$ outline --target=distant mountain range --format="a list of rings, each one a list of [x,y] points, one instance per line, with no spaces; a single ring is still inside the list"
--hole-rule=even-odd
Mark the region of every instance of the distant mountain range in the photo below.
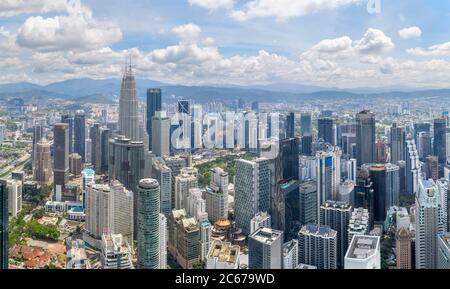
[[[261,86],[228,86],[224,87],[218,86],[192,86],[170,85],[155,81],[137,79],[137,88],[139,97],[144,100],[147,88],[162,88],[164,101],[171,102],[178,98],[189,98],[201,103],[207,101],[231,101],[242,98],[249,102],[254,101],[264,102],[269,101],[288,101],[313,99],[317,100],[321,99],[350,98],[372,98],[377,97],[400,98],[443,97],[450,97],[450,89],[437,89],[417,90],[399,87],[375,89],[371,88],[363,88],[347,90],[288,84],[277,84]],[[23,98],[27,101],[43,101],[51,99],[73,100],[84,103],[88,102],[99,103],[111,103],[117,101],[120,92],[121,80],[117,79],[97,80],[85,78],[62,81],[43,86],[25,82],[10,84],[0,84],[0,100],[17,97]]]

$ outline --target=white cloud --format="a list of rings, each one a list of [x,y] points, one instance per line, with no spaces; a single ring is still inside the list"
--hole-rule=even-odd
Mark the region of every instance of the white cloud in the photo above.
[[[356,42],[355,48],[359,53],[364,54],[377,54],[385,52],[392,50],[395,46],[391,38],[385,35],[383,31],[377,29],[369,28],[362,39]]]
[[[198,6],[211,11],[215,11],[221,9],[230,9],[232,8],[234,4],[234,0],[189,0],[189,4],[193,6]]]
[[[69,14],[64,16],[57,16],[50,18],[44,18],[40,16],[29,17],[18,31],[17,42],[20,46],[38,51],[87,50],[101,48],[119,41],[122,37],[121,30],[113,23],[96,20],[89,9],[82,6],[80,11],[69,11]]]
[[[413,39],[420,38],[422,34],[422,32],[420,28],[416,26],[412,26],[414,27],[405,28],[398,31],[399,36],[403,39]]]
[[[412,55],[419,56],[433,56],[431,57],[440,56],[450,56],[450,41],[445,43],[431,46],[427,48],[419,48],[421,47],[415,48],[407,49],[407,52]]]
[[[191,43],[196,42],[199,38],[201,34],[201,29],[199,26],[192,23],[188,23],[188,24],[183,25],[172,28],[172,32],[182,41],[187,43]]]
[[[67,10],[67,0],[2,0],[0,3],[0,17],[10,17],[22,14],[37,13],[45,13],[57,11],[59,12]]]
[[[246,4],[242,10],[237,10],[232,13],[232,18],[238,21],[247,21],[255,18],[274,17],[281,21],[283,21],[294,17],[298,17],[324,10],[331,10],[351,5],[363,3],[365,0],[303,0],[299,1],[287,0],[252,0]]]

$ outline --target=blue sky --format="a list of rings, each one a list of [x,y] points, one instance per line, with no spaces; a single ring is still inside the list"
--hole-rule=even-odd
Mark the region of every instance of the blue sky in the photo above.
[[[0,78],[0,82],[26,81],[44,83],[79,77],[106,78],[119,78],[125,57],[133,56],[137,77],[179,84],[230,84],[247,85],[277,83],[290,83],[336,87],[371,87],[388,86],[411,87],[448,87],[447,81],[450,70],[450,1],[400,0],[189,0],[81,0],[79,12],[71,9],[73,0],[39,0],[27,1],[11,0],[5,4],[0,4],[0,67],[4,72]],[[379,1],[381,13],[368,13],[366,1]]]

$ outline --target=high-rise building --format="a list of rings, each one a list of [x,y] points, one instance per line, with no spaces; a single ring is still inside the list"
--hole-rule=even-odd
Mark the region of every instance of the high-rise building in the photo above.
[[[187,199],[189,195],[189,190],[193,188],[198,188],[198,169],[191,167],[181,169],[181,173],[175,177],[175,208],[178,209],[187,208]]]
[[[108,232],[102,235],[101,252],[101,257],[102,269],[133,269],[132,258],[132,251],[130,246],[126,239],[120,234],[113,234]]]
[[[349,245],[354,235],[368,235],[370,230],[369,229],[370,222],[369,218],[370,218],[369,212],[367,209],[363,208],[355,208],[352,212],[348,226],[348,233],[347,231],[348,239],[348,243]]]
[[[223,242],[218,240],[214,240],[207,256],[206,269],[239,269],[239,259],[240,247],[227,242]]]
[[[54,142],[53,146],[54,152],[53,151],[54,159],[53,173],[54,181],[54,194],[53,199],[57,201],[61,201],[64,189],[67,181],[68,181],[69,165],[69,128],[68,124],[57,123],[54,127]]]
[[[111,191],[109,185],[93,184],[87,184],[86,214],[86,218],[85,229],[92,237],[96,239],[100,239],[105,231],[110,228],[111,196]]]
[[[77,177],[81,176],[82,166],[82,160],[80,155],[76,153],[69,155],[69,172],[76,177]]]
[[[283,269],[296,269],[299,263],[298,260],[298,241],[297,239],[293,239],[283,244],[283,249],[282,247],[283,253]]]
[[[339,189],[338,194],[337,201],[346,202],[353,207],[354,203],[354,191],[355,185],[354,181],[346,180],[339,185]]]
[[[318,213],[317,208],[318,210],[317,201],[318,201],[317,194],[317,185],[315,181],[307,181],[299,184],[299,224],[304,225],[314,223],[318,220]]]
[[[437,246],[438,242],[437,238],[437,234],[445,231],[445,221],[443,215],[443,206],[440,191],[433,180],[419,180],[419,189],[416,196],[415,219],[416,224],[415,241],[415,251],[416,269],[437,269],[437,259],[438,251]]]
[[[211,229],[212,227],[210,222],[206,220],[200,223],[200,258],[202,261],[206,260],[211,246],[211,238],[212,234]]]
[[[403,227],[401,227],[396,234],[396,257],[397,261],[396,266],[397,269],[412,269],[412,249],[411,238],[409,230]]]
[[[172,209],[172,197],[171,199],[172,191],[172,173],[171,169],[167,166],[162,158],[153,158],[152,178],[157,180],[160,185],[160,190],[161,194],[160,198],[161,208],[160,212],[164,214],[168,218]]]
[[[12,179],[7,181],[6,185],[8,196],[9,214],[13,217],[17,217],[18,213],[20,213],[22,209],[23,205],[22,192],[22,181]]]
[[[260,228],[271,228],[271,216],[266,212],[259,212],[251,219],[250,230],[250,234],[252,234]]]
[[[72,154],[73,152],[73,136],[74,120],[73,116],[65,114],[67,115],[61,115],[61,123],[65,123],[68,125],[69,131],[69,154]]]
[[[75,114],[74,121],[74,152],[77,153],[82,157],[82,161],[84,162],[86,161],[85,154],[86,128],[85,116],[83,111],[79,111]]]
[[[425,159],[425,169],[426,179],[433,179],[435,182],[439,177],[439,165],[438,158],[435,156],[427,156]]]
[[[345,260],[344,269],[381,269],[380,237],[376,236],[354,235],[352,240],[346,253]]]
[[[123,77],[121,87],[119,105],[119,128],[120,134],[133,141],[140,141],[139,128],[138,101],[136,88],[135,77],[132,70],[131,65],[126,69]]]
[[[310,113],[303,113],[302,112],[300,121],[301,129],[301,136],[305,136],[307,134],[311,134],[311,122],[312,122]]]
[[[406,185],[406,193],[410,195],[417,194],[418,189],[418,185],[421,172],[421,165],[419,161],[419,157],[415,143],[413,139],[406,139],[406,162],[405,171],[406,179],[405,177]]]
[[[172,173],[172,182],[171,205],[173,210],[175,207],[175,179],[180,173],[182,168],[188,167],[186,159],[182,158],[178,156],[164,156],[163,159],[166,165],[171,169]]]
[[[373,183],[370,177],[369,171],[366,169],[361,169],[356,180],[355,193],[355,197],[354,208],[363,208],[368,210],[369,214],[369,231],[373,227],[374,217],[375,204],[374,195],[374,188]]]
[[[138,269],[158,269],[160,266],[160,240],[159,236],[160,226],[160,186],[156,179],[141,179],[137,191],[137,202],[138,206],[137,210],[138,216],[137,235]]]
[[[107,173],[108,172],[109,158],[109,141],[112,137],[112,132],[110,129],[106,128],[102,128],[101,133],[101,158],[100,169],[103,174]]]
[[[8,200],[7,185],[5,180],[0,180],[0,269],[8,269],[9,258],[8,249],[8,223],[9,215]]]
[[[152,122],[156,112],[162,110],[162,96],[161,89],[152,88],[147,90],[147,101],[146,122],[147,120],[146,126],[147,132],[149,136],[149,140],[148,142],[150,146],[148,150],[152,150],[153,131],[151,130],[153,129]]]
[[[206,211],[211,222],[215,222],[221,219],[228,219],[228,194],[223,192],[220,190],[215,190],[211,188],[208,188],[205,195],[206,205]]]
[[[190,114],[190,101],[188,100],[179,100],[178,103],[178,113],[186,114]]]
[[[283,232],[268,228],[260,228],[249,236],[248,242],[249,258],[249,269],[282,269],[283,264],[283,255],[282,251],[283,245]]]
[[[91,269],[91,265],[87,256],[85,242],[79,239],[72,239],[68,238],[66,241],[67,246],[66,261],[66,269]]]
[[[159,216],[159,269],[166,269],[167,267],[167,251],[168,235],[167,222],[167,218],[164,214],[160,213]]]
[[[50,144],[46,138],[42,138],[36,145],[35,153],[34,170],[34,180],[38,182],[41,186],[49,184],[51,180],[52,176],[52,165],[51,152],[51,148]]]
[[[438,236],[438,257],[437,255],[438,261],[438,265],[437,269],[450,269],[450,233],[439,233]]]
[[[126,189],[120,182],[116,180],[112,180],[110,183],[110,195],[109,202],[110,200],[109,209],[110,211],[108,215],[110,219],[109,223],[109,227],[110,231],[114,234],[121,234],[126,241],[132,246],[133,242],[133,231],[134,227],[133,220],[133,192]]]
[[[434,152],[432,148],[433,148],[432,143],[432,135],[428,132],[420,132],[417,139],[417,147],[420,160],[424,160],[428,155],[433,155]]]
[[[435,119],[433,124],[434,138],[433,149],[434,147],[434,155],[438,157],[439,164],[445,164],[446,160],[447,160],[446,147],[446,126],[447,122],[446,118],[441,118],[439,119]]]
[[[200,223],[209,221],[208,220],[208,214],[206,211],[206,202],[202,195],[203,195],[202,191],[200,189],[196,188],[192,188],[190,189],[189,189],[186,201],[186,210],[188,215],[194,217]]]
[[[381,140],[378,140],[376,143],[376,162],[380,163],[384,163],[387,162],[388,156],[388,145]]]
[[[313,138],[311,134],[304,134],[301,138],[301,154],[303,155],[310,156],[312,153],[312,146]]]
[[[327,201],[320,207],[321,221],[321,225],[329,226],[329,227],[337,232],[337,267],[343,267],[344,259],[348,246],[348,227],[351,215],[352,208],[349,204],[345,202],[333,201]]]
[[[158,157],[166,156],[170,156],[170,143],[171,141],[169,133],[170,133],[170,125],[171,121],[169,117],[167,116],[165,111],[157,111],[153,117],[152,122],[152,153]]]
[[[323,140],[326,143],[335,145],[334,138],[334,123],[333,119],[329,118],[322,118],[318,120],[318,138]]]
[[[286,120],[286,137],[289,138],[294,138],[295,136],[295,113],[292,112],[288,114]]]
[[[396,123],[394,123],[391,128],[390,135],[390,151],[391,155],[390,162],[394,164],[401,160],[405,160],[405,158],[406,154],[404,150],[405,148],[405,142],[406,140],[405,131],[403,127],[398,127]]]
[[[376,159],[376,152],[375,145],[376,141],[375,120],[375,115],[371,112],[366,110],[361,112],[356,115],[356,128],[357,126],[356,135],[356,139],[357,143],[356,147],[357,155],[356,157],[358,166],[368,163],[374,163]]]
[[[33,127],[32,146],[32,157],[33,161],[35,160],[36,146],[39,141],[44,137],[44,124],[37,121]]]
[[[314,224],[309,224],[302,227],[298,234],[299,263],[315,266],[319,269],[337,269],[337,232],[328,226],[318,226]]]
[[[235,214],[236,226],[242,229],[245,234],[250,234],[250,220],[259,212],[269,212],[270,208],[270,191],[271,187],[270,182],[270,169],[269,167],[270,161],[264,158],[260,158],[254,161],[249,161],[241,159],[236,162],[235,193]]]

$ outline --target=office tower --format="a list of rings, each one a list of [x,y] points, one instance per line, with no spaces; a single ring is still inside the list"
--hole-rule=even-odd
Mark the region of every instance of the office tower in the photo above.
[[[202,192],[200,189],[196,188],[193,188],[189,189],[188,194],[186,200],[186,204],[185,208],[188,215],[194,217],[200,223],[208,221],[208,214],[206,211],[206,202],[204,198],[203,200]]]
[[[415,213],[416,230],[415,235],[415,251],[416,269],[437,269],[437,260],[438,250],[437,246],[438,242],[437,238],[437,234],[445,231],[445,221],[443,217],[443,206],[439,189],[433,180],[419,180],[419,189],[416,196]]]
[[[126,70],[123,77],[121,87],[120,97],[119,104],[119,128],[120,134],[133,141],[139,141],[139,130],[138,125],[139,121],[138,108],[138,102],[135,79],[133,72],[130,65]]]
[[[8,198],[7,185],[5,180],[0,180],[0,269],[8,269],[9,258],[8,251],[8,221],[9,217]]]
[[[41,123],[36,123],[33,127],[32,146],[32,158],[34,162],[36,155],[35,157],[36,146],[39,141],[44,137],[44,125]]]
[[[259,212],[251,219],[250,224],[250,234],[252,234],[258,230],[260,228],[271,228],[271,216],[266,212]]]
[[[434,152],[432,148],[432,135],[428,132],[420,132],[418,136],[417,147],[420,160],[424,160],[428,155],[433,155]]]
[[[347,170],[347,179],[355,183],[356,183],[357,173],[357,163],[356,159],[351,159],[346,162]]]
[[[211,227],[212,229],[211,223],[207,220],[200,222],[200,260],[205,261],[207,257],[211,244]]]
[[[72,116],[68,115],[62,115],[61,119],[61,123],[65,123],[68,125],[69,131],[69,154],[72,154],[73,152],[73,133],[74,123],[74,119]]]
[[[292,112],[287,115],[286,124],[286,138],[294,138],[295,136],[295,113]]]
[[[110,231],[114,234],[121,234],[131,247],[133,243],[133,231],[134,227],[133,220],[133,192],[126,189],[120,182],[116,180],[112,180],[109,185],[111,193],[110,192],[109,217],[110,218],[109,227]]]
[[[189,190],[193,188],[198,188],[198,170],[189,166],[188,168],[183,168],[178,176],[175,177],[175,208],[178,209],[187,208],[187,199],[189,195]]]
[[[87,207],[86,206],[86,202],[87,198],[86,193],[87,195],[87,186],[90,184],[94,184],[95,180],[95,171],[90,168],[87,168],[82,171],[82,178],[83,176],[82,183],[83,201],[83,208]]]
[[[281,217],[277,223],[272,222],[272,227],[277,226],[277,229],[283,229],[285,241],[288,241],[296,237],[297,233],[301,226],[299,222],[300,222],[300,203],[299,182],[294,179],[293,179],[279,183],[281,190],[281,195],[283,196],[281,204],[283,205],[277,208],[281,209],[277,216]]]
[[[397,269],[411,269],[412,267],[411,244],[411,239],[410,235],[409,230],[403,227],[402,227],[397,231],[396,236],[396,257],[397,261],[396,266]]]
[[[351,215],[352,208],[349,204],[345,202],[331,201],[327,201],[320,207],[321,221],[321,225],[329,226],[329,227],[337,232],[337,267],[343,267],[343,263],[346,251],[348,247],[348,227]]]
[[[369,171],[366,169],[361,169],[356,180],[355,193],[355,197],[354,208],[364,208],[368,210],[369,214],[369,230],[372,228],[374,220],[375,201],[374,198],[374,186],[372,181],[370,177]]]
[[[108,232],[102,235],[101,250],[101,257],[102,269],[133,269],[132,258],[132,251],[130,245],[124,237],[120,234],[113,234]]]
[[[270,161],[264,158],[260,158],[254,161],[249,161],[241,159],[236,162],[235,193],[235,216],[236,226],[242,229],[244,234],[250,234],[250,221],[259,211],[269,212],[270,206],[270,191],[271,187],[270,182],[270,169],[269,167]]]
[[[220,190],[215,190],[212,188],[208,188],[205,194],[206,206],[206,211],[211,222],[215,222],[221,219],[228,219],[228,194],[224,193]]]
[[[153,136],[152,129],[153,129],[152,125],[153,117],[154,117],[156,112],[162,110],[162,96],[161,89],[157,89],[153,88],[154,89],[148,89],[147,92],[147,104],[146,119],[147,121],[146,126],[147,132],[149,136],[149,146],[150,144],[149,150],[153,151],[152,150],[152,142]]]
[[[43,186],[47,185],[51,181],[52,175],[52,165],[51,152],[51,148],[50,144],[46,138],[42,138],[37,144],[35,149],[34,174],[34,180],[39,183],[39,185]]]
[[[85,242],[79,239],[73,239],[69,238],[65,240],[67,245],[66,262],[66,268],[71,270],[76,269],[91,269],[91,265],[87,256]]]
[[[347,231],[348,239],[347,237],[348,243],[349,245],[354,235],[368,235],[370,230],[369,228],[370,224],[370,219],[369,221],[370,216],[368,210],[364,208],[354,208],[352,212],[348,226],[348,233]]]
[[[137,202],[138,206],[137,211],[138,215],[137,218],[138,228],[137,235],[138,269],[158,269],[160,265],[160,242],[159,234],[160,226],[159,222],[160,220],[160,187],[158,182],[154,179],[141,179],[137,191]]]
[[[160,212],[164,214],[168,218],[172,209],[172,197],[171,199],[172,191],[172,172],[170,168],[166,165],[163,159],[159,158],[153,158],[152,178],[157,180],[160,185],[160,190],[161,194],[160,198],[161,208]]]
[[[211,170],[211,175],[210,188],[211,188],[216,191],[222,191],[224,194],[228,195],[229,176],[227,172],[226,172],[221,168],[217,167],[212,169]]]
[[[90,139],[86,139],[85,144],[85,162],[89,164],[92,164],[92,140]]]
[[[283,269],[296,269],[299,263],[298,260],[298,241],[297,239],[293,239],[283,244],[282,253],[283,251]]]
[[[345,256],[345,260],[344,269],[381,269],[380,237],[376,236],[359,235],[355,235],[352,240],[350,244],[347,252]]]
[[[299,172],[300,176],[299,177],[301,182],[312,180],[316,180],[316,175],[317,171],[316,166],[317,168],[317,158],[314,156],[300,156],[299,159]]]
[[[22,199],[22,182],[17,180],[8,180],[6,184],[6,187],[8,195],[8,200],[9,214],[13,217],[17,217],[18,214],[22,209],[23,204]]]
[[[370,163],[374,163],[376,159],[376,153],[375,144],[376,140],[375,121],[375,115],[371,112],[366,110],[361,112],[356,115],[356,139],[357,143],[356,147],[357,157],[356,155],[357,163],[358,167],[363,164]]]
[[[168,235],[167,222],[167,218],[164,214],[160,213],[159,216],[159,269],[166,269],[167,267],[167,246],[168,238],[167,233]]]
[[[119,136],[109,141],[109,157],[108,170],[109,179],[112,180],[116,179],[124,185],[127,189],[136,193],[139,181],[144,176],[145,166],[144,144],[141,142],[136,142],[122,136]],[[134,210],[134,233],[136,236],[137,230],[137,198],[134,198],[134,202],[133,206]]]
[[[259,102],[257,101],[253,101],[255,102],[252,102],[251,106],[251,110],[255,112],[258,112],[259,110]]]
[[[188,167],[187,166],[186,160],[178,156],[170,157],[172,156],[164,156],[163,159],[166,165],[171,169],[172,173],[172,182],[171,205],[173,210],[175,207],[175,179],[180,173],[182,168]]]
[[[307,181],[299,184],[299,193],[300,197],[299,204],[299,224],[304,225],[314,223],[318,220],[317,201],[318,200],[317,195],[317,186],[315,181]]]
[[[418,137],[421,132],[425,132],[430,133],[431,131],[431,123],[414,123],[413,125],[414,135],[414,139],[417,143],[418,139]],[[431,152],[430,154],[432,154]]]
[[[339,185],[339,187],[337,201],[345,202],[352,206],[354,205],[354,199],[355,183],[352,181],[347,180],[343,182]]]
[[[74,118],[74,149],[73,151],[81,156],[83,162],[87,161],[86,160],[85,152],[86,150],[85,146],[86,138],[86,127],[85,116],[83,111],[77,111]]]
[[[414,140],[408,139],[406,142],[406,165],[405,169],[406,179],[406,193],[410,195],[417,193],[418,189],[418,184],[421,172],[421,165],[419,161],[419,157]]]
[[[169,239],[168,248],[170,253],[176,260],[179,265],[184,269],[192,269],[194,264],[197,264],[200,260],[200,230],[198,222],[195,218],[188,218],[185,209],[173,210],[169,219]]]
[[[152,153],[158,157],[166,156],[170,156],[170,143],[171,141],[169,133],[170,133],[170,123],[171,121],[169,117],[167,116],[165,111],[157,111],[153,117],[152,124]]]
[[[333,119],[327,118],[322,118],[318,120],[318,138],[321,139],[326,143],[335,145],[334,138],[334,123]]]
[[[110,229],[110,217],[111,207],[110,209],[111,201],[111,193],[109,185],[91,184],[87,184],[86,214],[86,218],[85,229],[92,237],[96,239],[100,239],[105,229]]]
[[[268,228],[260,228],[249,236],[248,242],[249,258],[249,269],[282,269],[283,255],[282,251],[283,245],[283,232]]]
[[[53,199],[57,201],[61,201],[63,192],[65,188],[66,183],[68,180],[69,166],[69,162],[68,158],[69,154],[69,128],[67,124],[58,123],[54,127],[54,145],[53,143],[54,151],[53,153],[54,157],[54,164],[53,168],[54,176],[54,194]]]
[[[362,167],[368,169],[373,186],[374,193],[374,222],[381,223],[385,221],[386,217],[386,213],[390,207],[399,205],[399,193],[400,189],[399,176],[399,167],[389,163],[387,164],[367,164]],[[358,207],[362,205],[359,203]]]
[[[383,141],[379,140],[376,143],[376,162],[380,163],[384,163],[387,162],[388,152],[388,147]]]
[[[301,154],[304,155],[310,156],[312,153],[312,145],[313,139],[311,134],[304,134],[301,138]]]
[[[80,155],[76,153],[69,155],[69,172],[76,177],[77,177],[81,176],[82,166],[82,160]]]
[[[102,128],[101,131],[101,142],[100,146],[101,148],[100,169],[102,174],[104,174],[108,172],[109,157],[109,141],[112,137],[112,132],[110,129],[106,128]]]
[[[439,177],[439,165],[438,158],[435,156],[430,156],[427,156],[425,160],[425,169],[426,179],[433,179],[435,182]]]
[[[186,114],[190,114],[190,101],[188,100],[179,100],[178,103],[178,113]]]
[[[298,234],[299,263],[315,266],[319,269],[337,269],[337,232],[328,226],[318,226],[314,224],[309,224],[302,227]]]
[[[391,155],[390,162],[394,164],[401,160],[405,160],[405,156],[406,156],[404,149],[405,149],[405,142],[406,140],[405,131],[403,127],[398,127],[396,123],[394,123],[391,128],[390,135],[390,151]]]
[[[318,207],[318,212],[320,207],[326,200],[336,200],[337,198],[341,176],[340,169],[340,158],[342,154],[341,150],[337,147],[333,147],[326,151],[321,151],[316,154],[317,162],[316,171],[317,189],[317,195],[318,199],[317,203]]]
[[[227,242],[223,242],[218,240],[214,240],[207,256],[206,265],[206,269],[231,269],[229,270],[239,269],[239,258],[238,258],[240,251],[240,247],[236,245],[232,245],[231,243]]]
[[[435,119],[433,124],[434,138],[433,148],[434,148],[434,155],[438,157],[439,164],[445,164],[447,155],[446,152],[446,120],[445,118],[441,118],[439,119]]]
[[[91,162],[94,167],[96,172],[101,175],[102,169],[102,130],[99,123],[95,123],[89,130],[91,142]]]
[[[400,188],[400,196],[403,196],[407,194],[406,191],[406,161],[400,161],[395,164],[399,166],[399,170]]]
[[[301,116],[300,124],[301,126],[301,136],[304,136],[308,134],[310,135],[311,133],[311,114],[309,113],[302,113]]]
[[[439,233],[438,236],[438,257],[437,255],[438,261],[438,265],[437,269],[450,269],[450,233]]]

